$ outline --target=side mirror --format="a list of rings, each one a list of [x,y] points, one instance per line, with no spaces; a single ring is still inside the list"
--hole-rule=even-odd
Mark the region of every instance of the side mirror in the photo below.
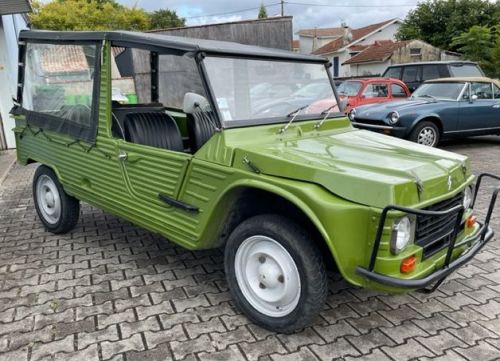
[[[185,94],[183,104],[183,109],[184,113],[191,114],[198,110],[198,109],[202,111],[207,112],[211,110],[210,104],[206,98],[196,93],[189,92]]]
[[[471,96],[470,101],[473,102],[477,100],[478,98],[479,97],[475,94]]]

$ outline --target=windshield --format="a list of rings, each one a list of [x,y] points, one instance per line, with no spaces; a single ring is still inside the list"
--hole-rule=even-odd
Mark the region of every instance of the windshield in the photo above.
[[[321,64],[297,62],[247,59],[209,56],[204,61],[209,80],[223,120],[227,122],[242,120],[280,118],[276,121],[287,121],[286,116],[297,109],[325,99],[334,102],[334,93],[325,66]],[[304,109],[299,116],[312,115],[308,109]]]
[[[361,88],[362,84],[361,82],[355,81],[347,81],[340,84],[341,85],[337,88],[339,96],[340,95],[347,96],[356,96]]]
[[[425,97],[432,98],[440,99],[457,100],[463,89],[466,83],[458,82],[441,82],[439,83],[427,83],[423,84],[413,93],[411,98]]]

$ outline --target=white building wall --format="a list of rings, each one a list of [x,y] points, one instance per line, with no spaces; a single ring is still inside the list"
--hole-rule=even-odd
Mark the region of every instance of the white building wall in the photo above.
[[[350,67],[349,65],[342,65],[342,63],[346,61],[351,57],[346,49],[345,51],[334,53],[330,56],[330,60],[333,65],[334,59],[334,57],[339,57],[339,73],[338,77],[346,77],[351,76],[351,72]]]
[[[310,54],[312,50],[312,43],[313,38],[309,37],[300,36],[299,38],[300,42],[300,53],[305,54]]]
[[[361,65],[359,69],[354,65],[343,65],[341,64],[351,58],[350,54],[346,50],[341,53],[333,54],[340,57],[340,70],[339,77],[359,76],[368,75],[368,73],[374,74],[383,73],[388,64],[389,63],[377,63]],[[388,26],[380,31],[373,34],[362,39],[355,44],[364,45],[372,45],[375,41],[388,40],[396,41],[395,35],[400,27],[400,23],[395,23]]]
[[[386,68],[390,65],[390,61],[386,61],[384,62],[371,63],[361,64],[354,64],[350,65],[351,76],[365,76],[382,75]]]
[[[0,112],[3,124],[3,133],[6,139],[8,148],[15,148],[15,138],[12,130],[15,125],[14,120],[10,117],[9,112],[13,106],[12,99],[16,97],[17,89],[17,71],[18,53],[17,36],[20,30],[26,29],[26,23],[21,15],[6,15],[1,17],[0,26]]]

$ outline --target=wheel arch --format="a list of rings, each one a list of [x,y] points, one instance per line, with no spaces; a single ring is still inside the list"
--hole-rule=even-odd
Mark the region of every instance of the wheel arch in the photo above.
[[[411,129],[409,133],[410,134],[413,132],[416,127],[424,121],[428,121],[433,123],[437,126],[440,133],[440,137],[442,137],[444,130],[442,121],[440,117],[436,114],[432,114],[428,115],[422,116],[416,119],[412,125]]]
[[[212,212],[214,218],[224,214],[221,225],[216,233],[217,235],[214,246],[223,246],[231,233],[242,221],[256,215],[260,214],[269,213],[280,214],[297,222],[307,230],[312,235],[311,240],[319,247],[323,254],[329,254],[325,259],[325,263],[337,265],[335,251],[328,241],[329,237],[327,232],[318,218],[307,204],[294,194],[280,187],[266,183],[256,182],[252,181],[252,184],[244,183],[235,184],[224,193],[217,203]],[[212,218],[209,222],[213,222]]]
[[[47,167],[48,168],[54,172],[58,180],[64,188],[64,185],[62,181],[61,180],[61,175],[57,167],[51,164],[46,163],[31,159],[31,158],[28,159],[29,163],[27,164],[35,163],[39,163],[39,166],[36,168],[43,166]]]

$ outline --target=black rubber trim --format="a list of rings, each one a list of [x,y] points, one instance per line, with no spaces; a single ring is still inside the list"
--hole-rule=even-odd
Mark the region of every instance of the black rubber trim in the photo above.
[[[199,213],[199,208],[185,203],[174,199],[166,195],[162,194],[158,194],[159,199],[167,204],[172,206],[183,210],[187,212],[194,213]]]

